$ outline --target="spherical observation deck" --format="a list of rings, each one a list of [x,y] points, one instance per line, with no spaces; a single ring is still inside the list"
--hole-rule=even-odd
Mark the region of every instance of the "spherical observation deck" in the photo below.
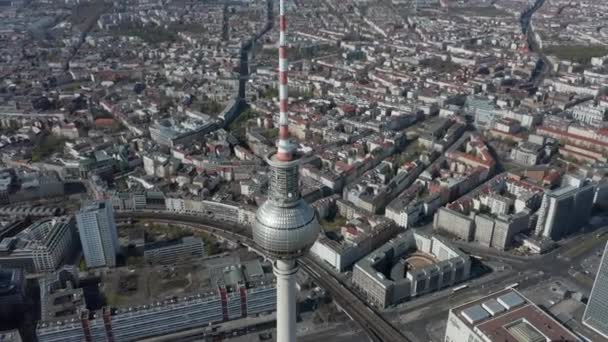
[[[267,252],[270,256],[280,259],[294,259],[307,252],[317,239],[320,228],[315,211],[310,205],[300,198],[298,170],[299,160],[283,162],[277,160],[270,155],[267,160],[271,168],[270,186],[268,199],[257,211],[255,224],[253,228],[253,238],[257,245]]]
[[[304,200],[299,199],[294,207],[278,207],[271,201],[266,201],[258,210],[256,216],[256,222],[253,231],[254,241],[264,250],[270,255],[279,259],[289,259],[296,258],[307,252],[316,240],[320,229],[314,209],[307,204]]]

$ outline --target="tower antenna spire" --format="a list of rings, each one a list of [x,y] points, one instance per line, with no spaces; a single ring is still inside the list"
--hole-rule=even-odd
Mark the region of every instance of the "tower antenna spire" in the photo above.
[[[287,29],[287,21],[285,13],[285,7],[284,0],[280,0],[280,25],[279,48],[278,47],[279,55],[278,75],[279,81],[279,138],[277,146],[278,150],[277,159],[281,161],[289,161],[293,159],[293,147],[290,141],[288,110],[288,72],[289,66],[288,62]]]

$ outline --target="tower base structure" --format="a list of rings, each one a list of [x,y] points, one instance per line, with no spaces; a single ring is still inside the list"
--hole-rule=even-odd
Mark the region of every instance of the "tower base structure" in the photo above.
[[[296,275],[298,268],[295,259],[279,260],[274,261],[273,270],[277,280],[276,286],[277,290],[277,308],[276,312],[277,322],[277,342],[295,342],[296,340],[296,288]]]

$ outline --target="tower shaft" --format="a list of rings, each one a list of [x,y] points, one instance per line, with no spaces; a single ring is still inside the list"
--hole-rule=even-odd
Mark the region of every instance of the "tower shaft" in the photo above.
[[[284,342],[296,342],[296,296],[295,275],[298,269],[295,260],[277,260],[274,264],[273,270],[277,280],[276,286],[277,290],[277,341]]]

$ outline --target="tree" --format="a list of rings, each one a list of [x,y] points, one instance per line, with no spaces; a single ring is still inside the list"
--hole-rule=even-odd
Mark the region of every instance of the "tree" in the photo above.
[[[41,141],[32,151],[32,156],[31,158],[32,162],[36,162],[40,161],[49,156],[55,153],[62,152],[65,144],[65,139],[54,135],[46,135]]]

